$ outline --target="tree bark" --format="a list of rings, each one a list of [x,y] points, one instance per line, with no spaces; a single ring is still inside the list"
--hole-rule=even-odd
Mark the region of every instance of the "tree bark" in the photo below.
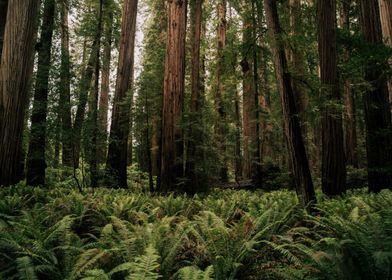
[[[32,58],[36,27],[36,21],[38,12],[39,0],[11,0],[8,5],[7,22],[5,27],[3,48],[2,52],[0,72],[0,185],[7,186],[18,183],[20,170],[20,162],[22,147],[22,137],[26,105],[28,101],[28,88],[33,59]]]
[[[99,109],[98,113],[100,133],[99,136],[100,139],[99,144],[98,159],[101,164],[107,156],[108,120],[109,93],[110,89],[110,73],[111,55],[112,39],[113,17],[113,13],[112,9],[109,5],[107,8],[107,18],[105,18],[105,22],[104,26],[105,32],[105,39],[103,43],[104,47],[103,53],[101,77],[101,89],[99,103]]]
[[[226,46],[226,34],[227,30],[226,11],[226,0],[220,0],[217,5],[218,22],[217,33],[218,44],[217,47],[217,62],[216,79],[215,104],[216,110],[218,113],[218,119],[216,124],[215,133],[217,136],[217,141],[220,155],[222,156],[220,171],[219,175],[222,182],[227,182],[228,180],[227,154],[226,139],[226,133],[225,129],[226,123],[226,116],[223,97],[224,93],[224,79],[223,75],[225,70],[225,64],[224,66],[225,58],[224,54]]]
[[[368,169],[369,191],[377,192],[384,188],[391,188],[391,182],[392,154],[391,113],[389,103],[387,84],[387,80],[382,68],[374,61],[369,60],[365,66],[365,80],[368,81],[371,87],[367,87],[364,97],[366,130],[366,141]],[[361,28],[365,41],[370,44],[378,44],[382,42],[382,34],[379,13],[379,7],[377,1],[360,0]]]
[[[354,97],[354,93],[351,86],[351,81],[349,77],[343,77],[344,98],[346,111],[345,114],[345,147],[347,164],[352,166],[358,168],[357,141],[356,116],[356,109]],[[350,21],[349,12],[350,8],[351,0],[341,2],[340,11],[340,27],[344,29],[348,33],[350,29]],[[350,56],[350,52],[348,49],[344,49],[343,58],[343,62],[348,63]]]
[[[201,184],[196,169],[196,164],[202,159],[198,151],[197,146],[201,144],[202,140],[199,132],[201,124],[201,117],[199,113],[200,105],[200,59],[201,39],[202,17],[202,10],[203,0],[193,0],[193,8],[191,12],[192,24],[192,53],[191,62],[192,66],[191,73],[191,109],[190,109],[193,119],[191,124],[188,148],[187,165],[187,178],[189,179],[187,191],[193,193],[197,191],[197,187]]]
[[[262,173],[261,166],[262,160],[261,156],[260,129],[260,118],[259,95],[259,79],[258,64],[257,41],[257,37],[256,33],[257,27],[256,11],[255,0],[252,0],[252,24],[253,28],[252,32],[253,42],[252,52],[253,56],[253,71],[254,93],[254,118],[255,134],[252,140],[252,146],[254,150],[253,155],[251,167],[251,176],[253,184],[261,188],[262,182]]]
[[[264,0],[264,5],[270,37],[272,38],[272,52],[276,78],[278,83],[278,89],[280,93],[283,113],[285,133],[294,175],[297,194],[300,202],[304,207],[308,206],[316,201],[309,165],[303,140],[294,95],[290,73],[288,72],[284,46],[281,40],[282,33],[277,12],[276,0]]]
[[[253,47],[253,36],[252,32],[253,26],[250,15],[246,15],[244,20],[243,33],[243,42],[244,46],[242,56],[241,66],[243,75],[243,177],[249,180],[252,176],[252,161],[254,150],[252,146],[253,138],[256,137],[256,130],[254,114],[255,114],[255,94],[253,70],[253,59],[250,59],[251,51]]]
[[[338,57],[337,53],[336,32],[336,0],[326,0],[324,1],[318,1],[318,50],[320,59],[321,89],[322,97],[324,101],[322,113],[322,187],[323,193],[329,196],[338,195],[345,191],[346,168],[343,137],[342,114],[338,106],[341,101],[337,64]]]
[[[306,144],[308,131],[307,128],[307,123],[306,112],[309,100],[307,91],[306,90],[301,82],[306,74],[306,68],[304,63],[305,59],[303,53],[299,50],[298,45],[295,37],[301,36],[301,20],[302,16],[301,11],[301,0],[289,0],[290,16],[290,20],[291,34],[294,38],[294,42],[289,50],[291,67],[292,67],[295,73],[296,79],[293,79],[293,89],[297,96],[295,96],[300,119],[302,132],[304,137],[304,141]]]
[[[55,0],[46,0],[44,4],[44,9],[42,22],[40,42],[39,43],[40,47],[38,51],[38,67],[35,87],[33,107],[31,119],[31,128],[27,158],[26,171],[26,184],[33,186],[45,186],[45,176],[46,162],[45,158],[46,136],[46,121],[47,113],[49,74],[51,62],[51,57],[52,39],[54,26]]]
[[[127,160],[128,154],[127,150],[129,130],[129,118],[130,102],[127,93],[132,87],[133,80],[134,56],[137,11],[138,0],[124,0],[121,30],[120,50],[116,84],[109,143],[108,156],[106,166],[107,173],[112,176],[112,187],[127,187]]]
[[[0,57],[1,59],[2,47],[3,47],[4,35],[5,28],[7,16],[8,2],[8,0],[0,0]]]
[[[71,84],[70,69],[69,35],[68,20],[68,16],[69,10],[68,6],[69,4],[68,0],[62,0],[60,3],[60,9],[61,23],[60,27],[61,31],[61,58],[60,81],[60,105],[61,127],[62,153],[62,162],[63,166],[72,167],[73,165],[72,130],[71,107],[71,100],[70,88]]]
[[[182,159],[183,155],[182,132],[181,126],[184,97],[185,61],[185,48],[187,9],[187,0],[171,0],[167,2],[167,12],[168,16],[167,29],[167,35],[164,80],[164,91],[162,115],[161,154],[161,167],[158,190],[162,192],[166,192],[174,190],[179,178],[183,175],[183,168]]]
[[[81,147],[81,137],[82,129],[85,118],[87,101],[88,101],[88,94],[91,88],[93,75],[94,73],[96,57],[96,49],[98,45],[99,38],[95,37],[93,43],[91,47],[91,51],[89,59],[81,77],[79,87],[80,90],[79,101],[74,121],[72,133],[72,144],[73,164],[74,168],[79,168],[80,153]]]
[[[97,46],[95,50],[96,54],[95,55],[96,59],[95,62],[95,71],[94,90],[92,93],[91,104],[91,108],[92,132],[90,146],[90,175],[91,187],[94,188],[98,187],[98,169],[97,165],[98,161],[97,159],[98,153],[98,135],[99,131],[98,118],[98,104],[99,92],[100,58],[100,51],[102,31],[102,24],[103,4],[103,0],[100,0],[99,4],[98,17],[98,21],[97,34],[98,42]]]

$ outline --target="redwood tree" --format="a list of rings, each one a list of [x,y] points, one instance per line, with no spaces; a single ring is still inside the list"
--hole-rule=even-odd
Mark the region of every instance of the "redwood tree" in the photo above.
[[[44,8],[41,31],[38,54],[38,66],[37,73],[34,96],[33,109],[31,119],[31,129],[29,141],[29,147],[27,156],[26,173],[26,183],[32,186],[45,185],[45,175],[46,163],[45,159],[46,137],[46,121],[47,113],[49,73],[50,69],[53,28],[54,26],[55,4],[55,0],[46,0],[44,3]]]
[[[226,136],[227,132],[225,132],[226,116],[223,99],[224,95],[224,77],[225,58],[224,54],[226,45],[226,33],[227,29],[226,12],[226,0],[219,0],[217,7],[218,18],[217,39],[218,39],[217,50],[216,88],[215,93],[215,107],[218,114],[218,119],[216,125],[215,132],[217,136],[217,140],[219,148],[219,152],[222,157],[220,172],[220,180],[224,182],[228,180],[228,175],[226,143]]]
[[[112,42],[113,16],[113,10],[111,6],[107,5],[104,12],[106,16],[104,23],[104,36],[103,49],[102,68],[101,85],[101,89],[99,103],[99,109],[98,114],[100,134],[99,135],[99,142],[98,159],[101,163],[106,157],[107,151],[107,139],[108,115],[109,97],[110,75],[111,54]]]
[[[391,182],[392,154],[391,113],[389,103],[387,83],[387,79],[379,62],[370,57],[365,66],[365,78],[370,85],[364,94],[365,117],[366,127],[366,141],[368,168],[369,191],[377,192],[384,188],[391,188]],[[361,28],[365,41],[369,44],[379,44],[383,41],[379,13],[378,1],[374,1],[360,0]]]
[[[60,0],[59,7],[60,5],[60,12],[61,20],[60,24],[61,34],[61,58],[60,81],[60,108],[61,128],[62,150],[62,162],[64,166],[73,167],[73,156],[72,133],[71,104],[71,99],[70,88],[71,84],[70,65],[69,38],[68,16],[69,10],[68,6],[69,4],[69,0]]]
[[[193,5],[191,13],[192,29],[192,54],[191,61],[192,65],[191,72],[191,106],[190,110],[194,120],[191,125],[190,130],[190,134],[188,146],[187,169],[187,175],[189,182],[187,191],[192,193],[196,191],[199,186],[200,188],[201,181],[197,173],[196,168],[197,161],[201,160],[200,154],[198,150],[197,146],[201,144],[201,137],[199,131],[201,125],[200,104],[201,94],[200,72],[201,64],[200,59],[202,20],[202,12],[203,0],[195,0],[191,2]]]
[[[302,136],[294,94],[292,87],[291,75],[288,71],[288,67],[285,53],[285,49],[281,39],[283,32],[280,25],[277,9],[276,0],[264,0],[264,4],[269,32],[272,42],[272,53],[278,88],[280,94],[283,113],[285,134],[294,175],[297,194],[302,205],[306,206],[316,201],[314,189],[305,148]]]
[[[187,10],[187,1],[183,0],[179,1],[175,0],[167,1],[167,34],[165,62],[164,87],[164,92],[162,113],[161,154],[161,163],[159,183],[157,187],[159,191],[166,192],[174,189],[179,179],[183,174],[182,161],[183,151],[181,122],[184,98],[185,59],[185,44],[186,32]]]
[[[342,77],[343,79],[344,98],[346,110],[345,115],[345,148],[347,164],[352,166],[358,168],[357,137],[357,131],[356,127],[357,123],[356,118],[356,108],[354,96],[354,92],[351,85],[352,81],[351,81],[350,77]],[[340,27],[344,29],[348,33],[350,29],[350,17],[349,13],[351,0],[341,2],[340,15]],[[345,63],[348,63],[350,59],[350,51],[348,48],[344,48],[343,53],[343,57],[342,61]]]
[[[346,170],[343,137],[342,113],[338,106],[341,100],[337,66],[337,62],[336,23],[336,0],[327,0],[323,1],[318,1],[318,50],[319,52],[322,94],[323,103],[322,110],[322,191],[329,196],[341,194],[345,189]]]
[[[25,111],[28,98],[28,87],[32,64],[32,57],[36,26],[36,21],[38,12],[39,0],[10,0],[8,4],[7,23],[5,27],[3,49],[2,51],[0,73],[0,185],[8,186],[19,182],[19,167],[22,148],[22,137],[24,122]]]
[[[137,11],[138,0],[125,0],[123,6],[123,11],[121,29],[120,50],[114,101],[110,133],[108,153],[106,168],[107,172],[111,177],[109,182],[114,187],[127,187],[127,149],[129,130],[129,116],[130,104],[127,93],[132,88],[133,78],[134,56]]]

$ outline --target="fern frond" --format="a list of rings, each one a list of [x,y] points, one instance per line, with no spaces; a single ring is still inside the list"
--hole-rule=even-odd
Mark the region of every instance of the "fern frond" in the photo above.
[[[212,265],[207,267],[204,271],[197,267],[193,266],[189,266],[181,268],[175,275],[176,279],[181,280],[210,280],[214,279],[213,276],[214,272],[214,268]]]
[[[17,269],[18,278],[21,280],[38,280],[38,278],[35,271],[34,265],[30,257],[26,256],[24,256],[16,259]]]
[[[156,251],[156,249],[152,246],[150,246],[145,249],[145,254],[141,256],[136,258],[134,264],[133,262],[131,267],[129,276],[125,279],[131,280],[135,279],[142,280],[155,280],[161,278],[161,275],[157,272],[160,266],[158,260],[159,260],[159,256]]]

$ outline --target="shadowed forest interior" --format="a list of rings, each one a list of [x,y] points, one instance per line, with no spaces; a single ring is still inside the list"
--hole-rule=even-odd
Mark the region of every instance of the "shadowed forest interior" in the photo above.
[[[319,279],[392,279],[392,124],[391,113],[392,91],[392,1],[384,0],[0,0],[0,279]]]

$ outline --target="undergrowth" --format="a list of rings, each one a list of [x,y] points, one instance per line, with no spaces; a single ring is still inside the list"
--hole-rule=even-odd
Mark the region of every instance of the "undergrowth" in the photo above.
[[[68,188],[41,189],[19,186],[0,189],[0,279],[184,279],[188,280],[197,279],[392,279],[392,193],[388,191],[370,195],[363,190],[356,190],[336,199],[319,198],[318,214],[314,216],[307,214],[298,204],[295,193],[287,191],[277,191],[269,193],[225,190],[218,190],[204,196],[160,196],[126,190],[90,189],[83,194]]]

